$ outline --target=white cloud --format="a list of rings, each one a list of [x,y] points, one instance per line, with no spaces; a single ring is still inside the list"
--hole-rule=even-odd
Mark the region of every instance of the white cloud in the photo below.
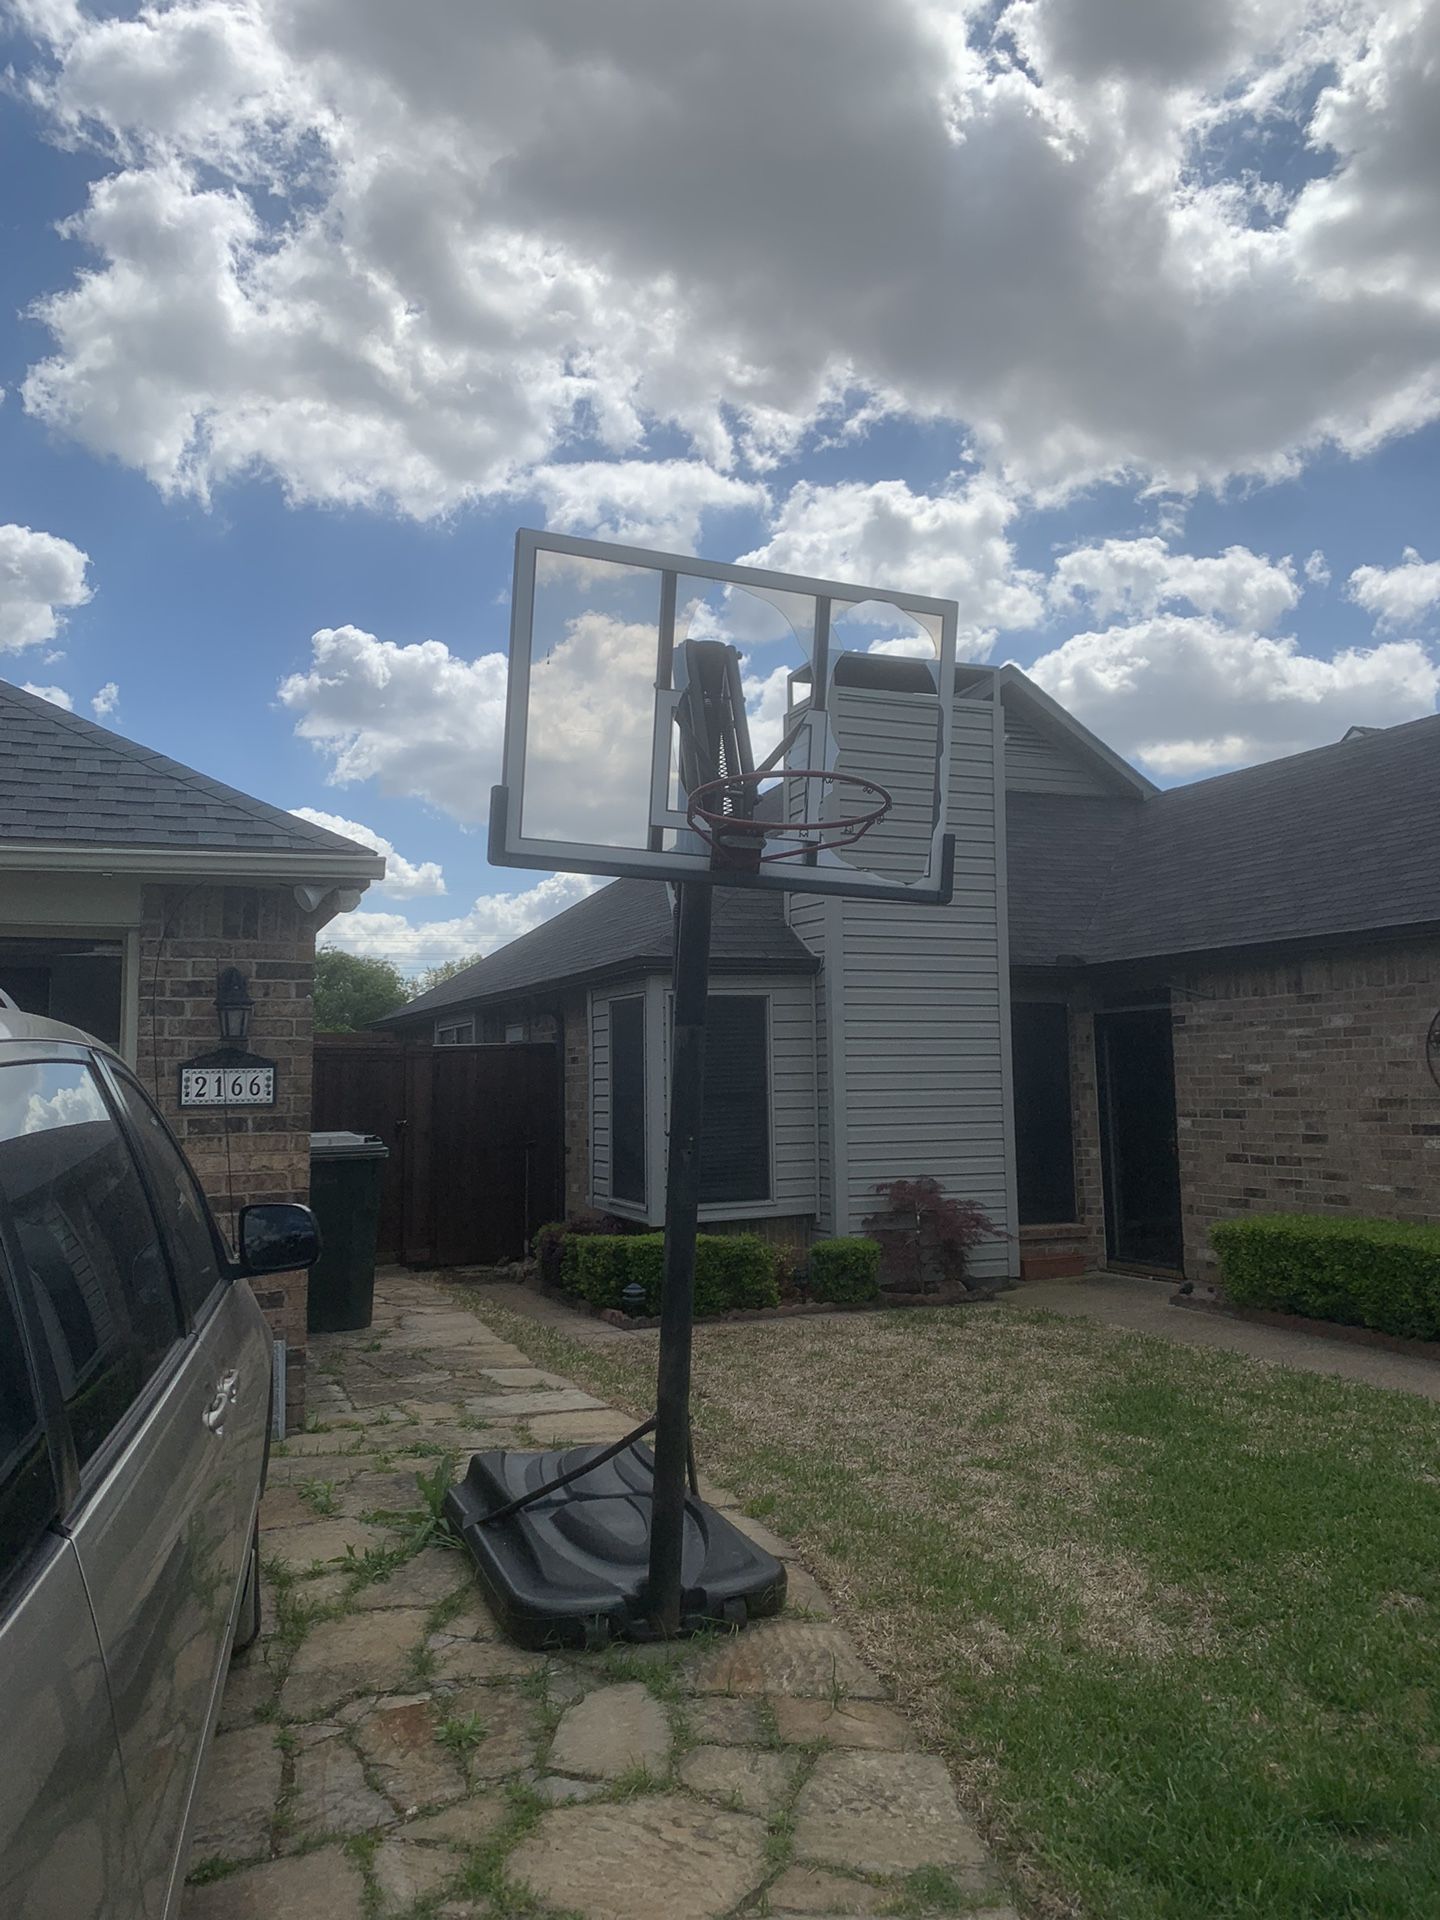
[[[746,509],[762,514],[770,504],[765,486],[718,472],[701,462],[680,460],[593,461],[546,465],[527,477],[524,491],[538,493],[546,508],[548,527],[627,543],[689,553],[696,550],[705,513]]]
[[[747,564],[957,600],[959,607],[962,658],[983,659],[989,654],[997,628],[1019,629],[1034,625],[1043,613],[1039,576],[1017,568],[1006,530],[1017,512],[1015,501],[993,482],[978,478],[944,495],[914,494],[902,480],[829,486],[801,483],[792,491],[775,519],[768,542],[742,557]]]
[[[120,692],[117,681],[109,681],[102,686],[91,699],[90,705],[97,720],[103,720],[112,716],[118,707]]]
[[[1187,602],[1194,611],[1258,630],[1266,630],[1299,602],[1301,592],[1289,557],[1277,562],[1236,544],[1213,558],[1171,551],[1164,540],[1150,536],[1134,539],[1111,539],[1066,553],[1056,563],[1048,591],[1053,605],[1064,610],[1087,605],[1097,619],[1148,617],[1163,608]]]
[[[553,874],[521,892],[480,896],[468,912],[452,919],[418,922],[398,913],[359,910],[336,918],[326,929],[325,942],[348,951],[391,959],[404,972],[415,972],[451,958],[478,958],[513,940],[594,891],[602,883],[585,875]]]
[[[1440,562],[1424,562],[1415,549],[1406,547],[1402,565],[1388,569],[1364,565],[1351,573],[1347,587],[1347,596],[1374,616],[1379,627],[1392,628],[1412,625],[1425,619],[1440,603]]]
[[[373,778],[383,793],[423,800],[470,826],[488,821],[491,786],[499,779],[507,678],[507,655],[493,652],[467,662],[436,640],[400,646],[348,625],[313,634],[311,668],[282,681],[278,699],[297,716],[296,733],[314,743],[329,761],[329,783],[342,787]],[[531,675],[524,811],[526,833],[608,844],[644,844],[647,825],[657,628],[619,618],[597,606],[566,614],[557,632],[547,626],[547,595],[537,588],[537,658]],[[564,596],[564,609],[577,605],[572,595]]]
[[[950,422],[1001,473],[1042,489],[1123,473],[1184,490],[1238,473],[1279,474],[1322,443],[1362,450],[1439,412],[1440,171],[1433,148],[1440,9],[1412,0],[1218,0],[1204,8],[1071,0],[1009,6],[987,43],[978,11],[921,0],[789,0],[727,0],[722,32],[709,10],[638,0],[622,8],[518,8],[492,0],[442,0],[407,10],[376,0],[175,0],[124,20],[86,16],[62,0],[26,0],[19,16],[42,45],[29,95],[63,139],[92,141],[108,165],[70,230],[92,263],[39,305],[54,346],[23,389],[31,412],[170,488],[198,494],[251,469],[277,474],[293,498],[385,503],[422,517],[513,488],[572,448],[634,464],[655,428],[718,472],[765,467],[806,433],[897,413]],[[1265,153],[1277,128],[1323,155],[1329,170],[1296,192],[1283,174],[1215,177],[1217,149]]]
[[[330,762],[329,781],[339,787],[374,778],[382,792],[425,800],[468,825],[487,819],[490,787],[497,778],[506,693],[506,655],[494,652],[466,662],[436,640],[404,645],[382,640],[351,625],[314,633],[310,670],[287,677],[278,689],[281,703],[297,715],[296,733],[314,743]]]
[[[1316,549],[1310,553],[1304,564],[1303,570],[1306,580],[1313,585],[1322,588],[1328,587],[1331,580],[1331,573],[1323,550]]]
[[[68,712],[74,709],[73,697],[64,689],[55,685],[40,685],[25,681],[22,685],[25,692],[54,704]]]
[[[445,894],[446,888],[441,864],[431,861],[416,863],[399,854],[390,840],[372,829],[345,817],[312,808],[300,807],[289,810],[296,816],[322,828],[370,847],[383,856],[386,862],[385,879],[376,890],[396,898],[409,898]]]
[[[58,633],[64,611],[86,604],[92,595],[85,578],[89,557],[67,540],[17,524],[0,525],[0,652],[18,650],[52,640]]]
[[[1262,760],[1338,740],[1351,725],[1387,726],[1431,712],[1440,693],[1440,668],[1428,650],[1412,640],[1342,651],[1328,661],[1304,654],[1291,637],[1270,637],[1228,629],[1208,617],[1161,614],[1131,625],[1075,635],[1025,669],[1042,687],[1123,754],[1137,758],[1157,774],[1179,776]]]

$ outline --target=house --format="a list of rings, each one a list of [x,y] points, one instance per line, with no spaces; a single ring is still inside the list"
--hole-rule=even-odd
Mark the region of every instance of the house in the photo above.
[[[953,1193],[980,1201],[1012,1237],[987,1249],[982,1271],[1076,1272],[1103,1263],[1204,1276],[1212,1222],[1249,1209],[1309,1209],[1440,1220],[1440,1088],[1427,1070],[1426,1037],[1440,998],[1440,716],[1350,736],[1333,745],[1162,792],[1014,669],[965,668],[957,694],[950,823],[959,839],[954,903],[933,911],[720,890],[716,894],[703,1219],[794,1239],[858,1229],[881,1179],[935,1173]],[[567,1201],[655,1224],[663,1213],[666,1006],[671,914],[663,886],[618,880],[413,1002],[387,1023],[395,1032],[447,1046],[554,1038],[564,1061]]]
[[[115,1047],[134,1067],[180,1137],[222,1224],[249,1201],[304,1199],[308,1193],[311,1072],[311,986],[316,933],[385,872],[377,854],[222,784],[9,684],[0,682],[0,987],[23,1009],[75,1024]],[[180,1065],[220,1046],[216,1004],[219,975],[236,967],[253,1004],[245,1047],[275,1064],[275,1104],[240,1113],[179,1107]],[[291,1423],[303,1416],[306,1339],[305,1275],[269,1281],[259,1295],[276,1334],[287,1342],[287,1399]]]

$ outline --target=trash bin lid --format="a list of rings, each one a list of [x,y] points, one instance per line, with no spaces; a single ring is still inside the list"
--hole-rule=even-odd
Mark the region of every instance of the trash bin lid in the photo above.
[[[321,1131],[310,1134],[310,1153],[312,1160],[324,1160],[377,1157],[388,1157],[388,1149],[378,1136],[346,1131]]]

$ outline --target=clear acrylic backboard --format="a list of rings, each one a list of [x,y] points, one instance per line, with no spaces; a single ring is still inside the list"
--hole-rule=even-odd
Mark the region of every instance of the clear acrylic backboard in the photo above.
[[[498,865],[840,894],[930,905],[949,897],[950,851],[946,816],[957,619],[955,603],[896,591],[853,586],[523,529],[517,536],[502,780],[493,792],[489,856]],[[748,804],[768,828],[746,828],[756,851],[748,865],[718,864],[689,798],[702,776],[737,772],[737,750]],[[716,766],[695,746],[702,671],[729,673],[736,727]],[[858,812],[876,815],[853,839],[831,830]]]

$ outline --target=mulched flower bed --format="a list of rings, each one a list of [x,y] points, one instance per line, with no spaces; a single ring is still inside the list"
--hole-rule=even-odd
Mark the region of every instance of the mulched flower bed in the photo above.
[[[1284,1330],[1308,1334],[1343,1343],[1379,1348],[1433,1361],[1440,1361],[1440,1342],[1394,1335],[1368,1328],[1273,1310],[1238,1306],[1230,1303],[1221,1294],[1177,1293],[1171,1296],[1170,1304]]]

